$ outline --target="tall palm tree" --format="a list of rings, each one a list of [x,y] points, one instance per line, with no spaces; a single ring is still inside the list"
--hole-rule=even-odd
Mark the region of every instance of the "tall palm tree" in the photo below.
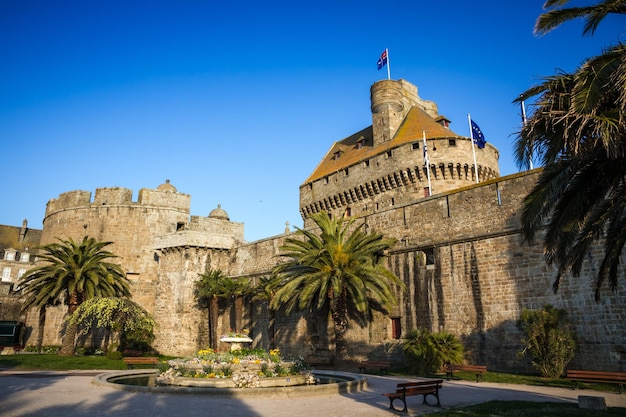
[[[81,242],[76,242],[71,239],[64,240],[60,239],[56,242],[41,247],[42,253],[38,256],[43,263],[26,272],[19,283],[19,288],[23,291],[24,299],[22,310],[25,311],[33,307],[38,308],[41,313],[47,306],[64,303],[68,306],[68,314],[71,315],[83,301],[97,297],[130,297],[130,284],[125,273],[120,265],[109,261],[117,256],[103,249],[113,242],[100,242],[85,236]],[[68,323],[59,355],[73,355],[77,328],[77,323]]]
[[[376,305],[389,309],[396,303],[392,285],[404,287],[403,282],[383,265],[384,252],[394,244],[394,240],[386,239],[380,234],[363,232],[362,225],[353,229],[354,218],[346,222],[343,218],[333,219],[325,212],[320,212],[311,217],[321,230],[320,236],[309,230],[297,229],[295,237],[287,238],[281,249],[281,255],[286,261],[275,266],[272,272],[283,281],[271,301],[270,307],[276,309],[283,305],[288,313],[295,308],[301,310],[324,311],[325,306],[329,310],[334,324],[335,346],[337,356],[341,358],[347,356],[347,344],[345,336],[348,327],[349,305],[362,315],[369,314]]]
[[[587,59],[574,73],[561,73],[544,79],[543,83],[524,92],[517,101],[535,97],[535,109],[520,133],[515,148],[515,155],[519,166],[528,166],[528,161],[536,154],[544,166],[537,183],[523,201],[522,218],[523,231],[527,240],[532,241],[539,230],[545,228],[543,244],[547,262],[558,269],[553,289],[557,290],[564,275],[570,271],[574,277],[579,276],[587,253],[595,242],[604,237],[604,254],[596,278],[595,295],[598,300],[602,285],[607,279],[613,291],[617,285],[619,259],[626,241],[626,120],[624,116],[626,108],[626,46],[619,44],[607,49],[603,54]],[[586,19],[584,33],[593,33],[603,18],[612,13],[626,14],[626,0],[606,0],[594,6],[553,9],[539,17],[534,31],[544,34],[568,20],[581,17]],[[569,0],[551,0],[546,2],[546,8],[566,5]]]
[[[209,344],[212,349],[216,350],[218,337],[217,332],[217,323],[219,312],[219,298],[223,297],[224,291],[223,282],[227,277],[218,269],[210,269],[206,272],[198,275],[200,279],[195,283],[195,295],[200,304],[208,308],[209,320],[208,319],[209,329]]]

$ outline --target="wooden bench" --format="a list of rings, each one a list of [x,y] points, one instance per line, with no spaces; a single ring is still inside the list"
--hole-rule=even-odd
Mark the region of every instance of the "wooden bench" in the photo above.
[[[323,366],[332,367],[334,364],[334,357],[312,356],[308,356],[310,357],[305,358],[305,362],[313,369],[317,366]]]
[[[360,365],[359,366],[359,372],[362,373],[367,372],[368,367],[372,368],[376,368],[382,372],[380,373],[387,373],[387,372],[390,367],[390,362],[384,361],[379,361],[367,360],[365,361],[361,361]]]
[[[596,371],[576,370],[566,370],[566,379],[572,380],[573,389],[578,388],[578,382],[601,383],[608,383],[617,384],[620,395],[623,390],[622,384],[626,383],[626,372],[620,372]]]
[[[453,364],[446,364],[445,369],[446,375],[448,380],[452,379],[455,372],[463,371],[466,372],[474,373],[476,377],[476,383],[480,382],[483,378],[483,376],[487,371],[487,366],[475,365]]]
[[[390,404],[389,408],[395,411],[407,412],[407,408],[406,397],[416,395],[423,395],[423,404],[432,405],[427,402],[427,395],[432,395],[436,398],[437,402],[434,406],[441,407],[438,390],[442,388],[443,379],[437,379],[435,380],[426,380],[404,383],[398,383],[395,392],[383,394],[390,399]],[[394,400],[401,400],[404,406],[401,411],[394,407]]]
[[[128,369],[133,369],[135,365],[152,365],[155,369],[159,362],[158,357],[124,357],[123,360],[126,365]]]

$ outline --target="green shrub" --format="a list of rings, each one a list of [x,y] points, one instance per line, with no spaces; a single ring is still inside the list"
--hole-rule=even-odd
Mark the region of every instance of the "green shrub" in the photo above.
[[[60,350],[60,346],[46,345],[39,347],[35,345],[29,345],[24,348],[25,353],[26,352],[34,352],[44,354],[56,354]]]
[[[120,360],[123,356],[122,352],[119,351],[119,346],[117,343],[113,343],[109,345],[109,346],[105,356],[109,359],[114,360]]]
[[[575,344],[573,333],[569,328],[565,309],[557,309],[547,304],[542,310],[532,310],[524,309],[518,322],[517,326],[523,334],[521,341],[524,349],[517,355],[521,358],[528,354],[532,359],[531,365],[545,378],[557,378],[562,375],[567,365],[575,355]]]
[[[410,372],[420,375],[426,375],[441,371],[445,363],[461,363],[463,359],[463,347],[459,340],[452,334],[444,331],[444,332],[433,333],[425,329],[417,329],[409,332],[406,337],[402,347],[405,354]]]

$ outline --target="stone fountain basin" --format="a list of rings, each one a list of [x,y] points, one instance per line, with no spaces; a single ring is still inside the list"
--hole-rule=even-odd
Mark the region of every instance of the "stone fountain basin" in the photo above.
[[[209,395],[246,398],[252,397],[275,398],[287,398],[352,393],[362,391],[367,387],[367,378],[359,374],[334,371],[313,371],[314,376],[339,378],[341,382],[316,385],[280,386],[261,388],[228,388],[189,386],[155,386],[125,385],[108,381],[123,377],[155,377],[159,374],[159,370],[146,369],[144,370],[132,370],[108,372],[100,374],[93,379],[92,384],[109,388],[134,392],[172,393]]]

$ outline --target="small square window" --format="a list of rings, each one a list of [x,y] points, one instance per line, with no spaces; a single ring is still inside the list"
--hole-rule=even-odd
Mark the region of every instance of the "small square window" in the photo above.
[[[418,150],[420,149],[420,145],[419,142],[414,142],[412,145],[412,149],[414,150]]]
[[[449,146],[456,146],[456,140],[454,139],[449,139]]]
[[[369,159],[364,161],[364,165],[365,167],[369,167],[370,165],[370,161]]]
[[[11,251],[7,251],[6,253],[5,251],[5,260],[10,261],[14,261],[15,259],[15,252]]]
[[[30,257],[30,254],[28,253],[21,253],[20,256],[20,262],[28,262]]]

